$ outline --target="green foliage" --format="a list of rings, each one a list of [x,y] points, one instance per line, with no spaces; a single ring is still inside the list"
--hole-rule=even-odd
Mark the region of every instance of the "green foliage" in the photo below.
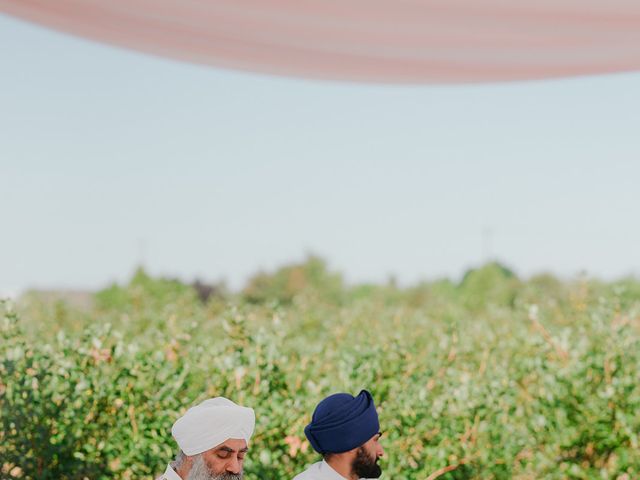
[[[243,291],[243,298],[250,303],[262,303],[268,301],[275,301],[285,304],[290,303],[297,297],[303,294],[331,302],[338,302],[342,299],[343,287],[341,275],[329,272],[325,261],[318,257],[311,255],[302,263],[284,266],[272,274],[261,272],[252,277]]]
[[[640,290],[632,278],[611,284],[590,281],[562,282],[548,275],[524,281],[493,264],[469,273],[459,286],[445,280],[403,289],[393,285],[347,288],[313,258],[303,265],[283,268],[258,288],[226,303],[201,303],[187,285],[150,278],[140,272],[129,285],[100,292],[94,310],[80,315],[68,306],[62,324],[51,309],[28,309],[21,318],[6,301],[0,308],[0,478],[67,479],[153,478],[176,453],[169,427],[190,405],[210,396],[223,395],[256,409],[256,432],[245,467],[247,479],[289,479],[316,459],[302,432],[317,402],[331,392],[371,389],[379,409],[385,450],[383,479],[422,480],[440,470],[439,479],[640,479]],[[288,289],[286,280],[296,268],[303,273],[304,286]]]
[[[513,306],[520,284],[514,273],[506,267],[496,262],[492,262],[480,268],[467,271],[464,276],[459,287],[460,294],[463,302],[470,310],[475,311],[484,310],[489,306],[491,302],[500,306]]]
[[[98,292],[95,296],[97,306],[105,310],[120,310],[124,311],[131,310],[138,311],[147,307],[158,308],[177,303],[188,303],[194,301],[196,297],[196,291],[191,287],[173,279],[159,278],[160,279],[150,277],[143,268],[139,267],[134,274],[129,284],[123,287],[116,284]]]

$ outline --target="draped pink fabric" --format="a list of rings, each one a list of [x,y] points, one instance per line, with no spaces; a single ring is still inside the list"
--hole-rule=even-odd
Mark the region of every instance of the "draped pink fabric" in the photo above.
[[[95,40],[185,61],[227,68],[312,78],[375,82],[420,83],[447,83],[505,81],[640,70],[640,0],[0,0],[0,11],[59,30]]]

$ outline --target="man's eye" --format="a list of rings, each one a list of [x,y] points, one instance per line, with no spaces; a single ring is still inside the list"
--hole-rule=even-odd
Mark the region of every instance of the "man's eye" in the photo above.
[[[225,459],[229,457],[229,452],[220,452],[222,453],[218,453],[218,456],[223,459]]]

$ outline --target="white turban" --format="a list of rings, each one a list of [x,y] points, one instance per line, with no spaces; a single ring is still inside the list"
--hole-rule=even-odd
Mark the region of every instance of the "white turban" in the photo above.
[[[203,401],[198,405],[191,408],[180,418],[174,424],[172,428],[172,434],[181,450],[188,456],[196,455],[215,447],[230,439],[243,439],[248,443],[253,433],[255,424],[255,415],[253,409],[240,406],[222,396]]]

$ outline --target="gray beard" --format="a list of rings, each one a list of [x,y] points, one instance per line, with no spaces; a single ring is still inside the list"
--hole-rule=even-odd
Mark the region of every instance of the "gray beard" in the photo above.
[[[243,480],[243,473],[236,474],[228,473],[214,474],[207,466],[201,453],[195,456],[190,470],[185,480]]]

